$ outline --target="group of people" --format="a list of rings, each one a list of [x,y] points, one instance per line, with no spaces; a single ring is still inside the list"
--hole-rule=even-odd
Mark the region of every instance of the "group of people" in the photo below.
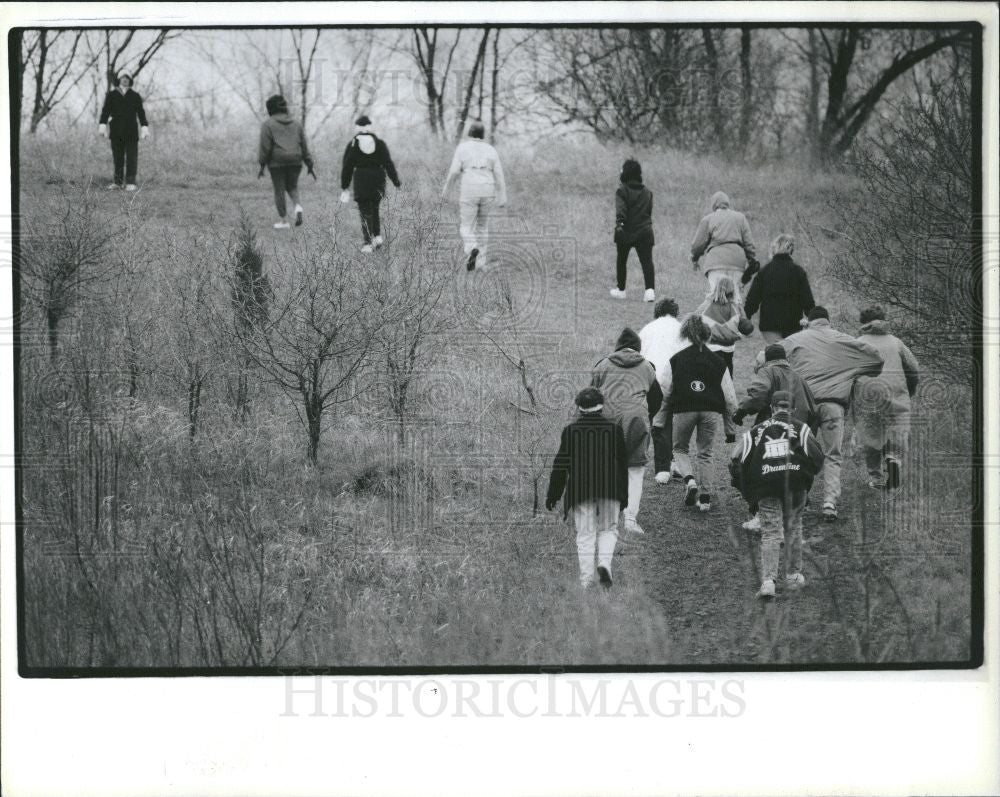
[[[650,442],[656,484],[683,483],[683,505],[704,513],[711,511],[715,489],[714,451],[720,425],[732,450],[729,482],[741,492],[751,516],[742,526],[761,535],[761,598],[775,597],[781,545],[785,550],[784,586],[792,591],[806,585],[801,565],[802,517],[815,479],[822,483],[822,519],[838,521],[845,419],[850,415],[864,448],[869,489],[892,491],[901,485],[902,460],[908,444],[911,399],[919,377],[919,364],[908,347],[889,332],[885,311],[877,305],[862,310],[858,337],[833,329],[827,309],[815,303],[806,271],[793,260],[795,238],[782,233],[773,240],[767,265],[757,263],[746,216],[732,209],[729,197],[720,191],[711,198],[712,212],[701,220],[691,246],[692,262],[706,268],[708,293],[699,306],[682,320],[675,300],[665,297],[654,304],[654,319],[637,333],[625,327],[611,352],[594,366],[591,381],[576,397],[576,418],[563,429],[551,472],[545,506],[551,511],[562,498],[565,518],[573,514],[582,586],[612,583],[612,561],[620,527],[627,533],[643,534],[638,518]],[[618,285],[611,293],[616,299],[624,295],[624,265],[632,247],[640,253],[648,299],[653,288],[651,195],[642,184],[639,163],[625,162],[617,195],[615,243],[618,250]],[[764,346],[754,362],[754,375],[741,398],[733,382],[735,343],[755,331],[750,318],[758,314]],[[753,427],[736,437],[747,416],[754,416]],[[749,284],[746,300],[742,301],[737,284]]]

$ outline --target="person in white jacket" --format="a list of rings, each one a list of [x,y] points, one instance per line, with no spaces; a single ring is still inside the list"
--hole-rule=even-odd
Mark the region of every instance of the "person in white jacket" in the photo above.
[[[468,131],[468,138],[457,146],[442,192],[446,195],[454,179],[461,174],[460,197],[460,230],[467,258],[467,271],[475,270],[478,261],[481,267],[485,265],[489,215],[494,206],[505,207],[507,200],[505,180],[498,154],[494,147],[484,141],[485,127],[481,121],[472,121]]]
[[[657,380],[662,388],[669,383],[670,358],[690,343],[680,336],[681,324],[677,317],[679,311],[677,303],[671,298],[664,298],[657,302],[654,308],[654,320],[640,329],[641,354],[654,365]],[[669,484],[672,471],[672,414],[665,400],[653,419],[651,433],[653,444],[655,481],[660,484]]]

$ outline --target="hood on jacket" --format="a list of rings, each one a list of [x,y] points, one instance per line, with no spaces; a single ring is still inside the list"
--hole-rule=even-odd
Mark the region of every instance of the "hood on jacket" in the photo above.
[[[860,329],[860,334],[884,335],[889,334],[888,321],[880,319],[875,319],[863,325]]]
[[[291,115],[286,111],[282,111],[271,116],[270,118],[276,122],[283,125],[287,125],[291,124],[295,121]]]
[[[722,208],[730,208],[731,206],[730,199],[726,193],[718,190],[711,198],[711,206],[713,211]]]
[[[367,155],[373,154],[376,149],[376,136],[370,131],[370,127],[359,130],[358,134],[355,136],[355,140],[361,152]]]
[[[832,326],[828,318],[817,318],[813,320],[808,322],[807,328],[810,329],[821,328],[832,329]]]
[[[638,351],[628,348],[616,351],[607,358],[609,362],[619,367],[626,368],[632,368],[642,363],[644,359]]]

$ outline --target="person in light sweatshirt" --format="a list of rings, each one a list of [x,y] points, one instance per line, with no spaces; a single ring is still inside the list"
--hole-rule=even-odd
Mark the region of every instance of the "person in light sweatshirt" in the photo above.
[[[489,216],[494,207],[504,207],[507,202],[507,191],[503,171],[498,154],[494,147],[484,141],[485,127],[481,121],[472,121],[468,131],[468,137],[456,149],[447,175],[442,194],[446,195],[456,177],[461,176],[460,193],[460,232],[467,257],[467,271],[474,271],[478,262],[481,268],[485,266]]]
[[[313,164],[302,125],[289,114],[286,100],[280,95],[273,95],[265,101],[268,117],[261,127],[258,150],[259,179],[267,167],[271,177],[278,220],[273,226],[277,229],[288,229],[290,225],[286,218],[287,208],[285,196],[286,192],[294,204],[295,226],[303,224],[303,209],[299,200],[298,182],[303,163],[315,179]]]
[[[115,81],[115,88],[107,92],[99,119],[100,134],[110,139],[113,157],[114,177],[109,189],[137,190],[136,180],[137,170],[138,142],[147,137],[149,130],[140,95],[132,89],[132,76],[122,72]]]

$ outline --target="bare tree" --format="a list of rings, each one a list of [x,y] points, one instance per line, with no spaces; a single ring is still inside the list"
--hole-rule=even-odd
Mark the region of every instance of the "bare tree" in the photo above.
[[[41,29],[37,31],[27,31],[23,33],[21,56],[21,73],[23,78],[30,66],[33,82],[33,97],[29,128],[30,133],[35,133],[40,123],[73,91],[96,61],[96,56],[91,56],[89,60],[79,58],[80,45],[84,35],[83,31]]]
[[[480,111],[482,106],[482,91],[483,69],[486,59],[486,49],[491,30],[487,26],[482,32],[473,65],[469,72],[462,105],[458,115],[456,126],[455,139],[460,138],[469,114],[471,103],[477,80],[480,84]]]
[[[133,29],[127,30],[111,29],[88,31],[86,37],[89,53],[95,63],[100,63],[106,89],[110,89],[119,73],[128,72],[134,80],[151,64],[156,56],[167,43],[183,35],[183,31],[164,28],[151,31]]]
[[[425,26],[412,29],[412,41],[409,53],[419,69],[424,84],[428,125],[434,135],[445,135],[445,97],[455,51],[459,44],[462,30],[456,29],[450,47],[442,39],[439,44],[440,27],[429,28]],[[448,50],[444,58],[440,58],[439,46]]]

